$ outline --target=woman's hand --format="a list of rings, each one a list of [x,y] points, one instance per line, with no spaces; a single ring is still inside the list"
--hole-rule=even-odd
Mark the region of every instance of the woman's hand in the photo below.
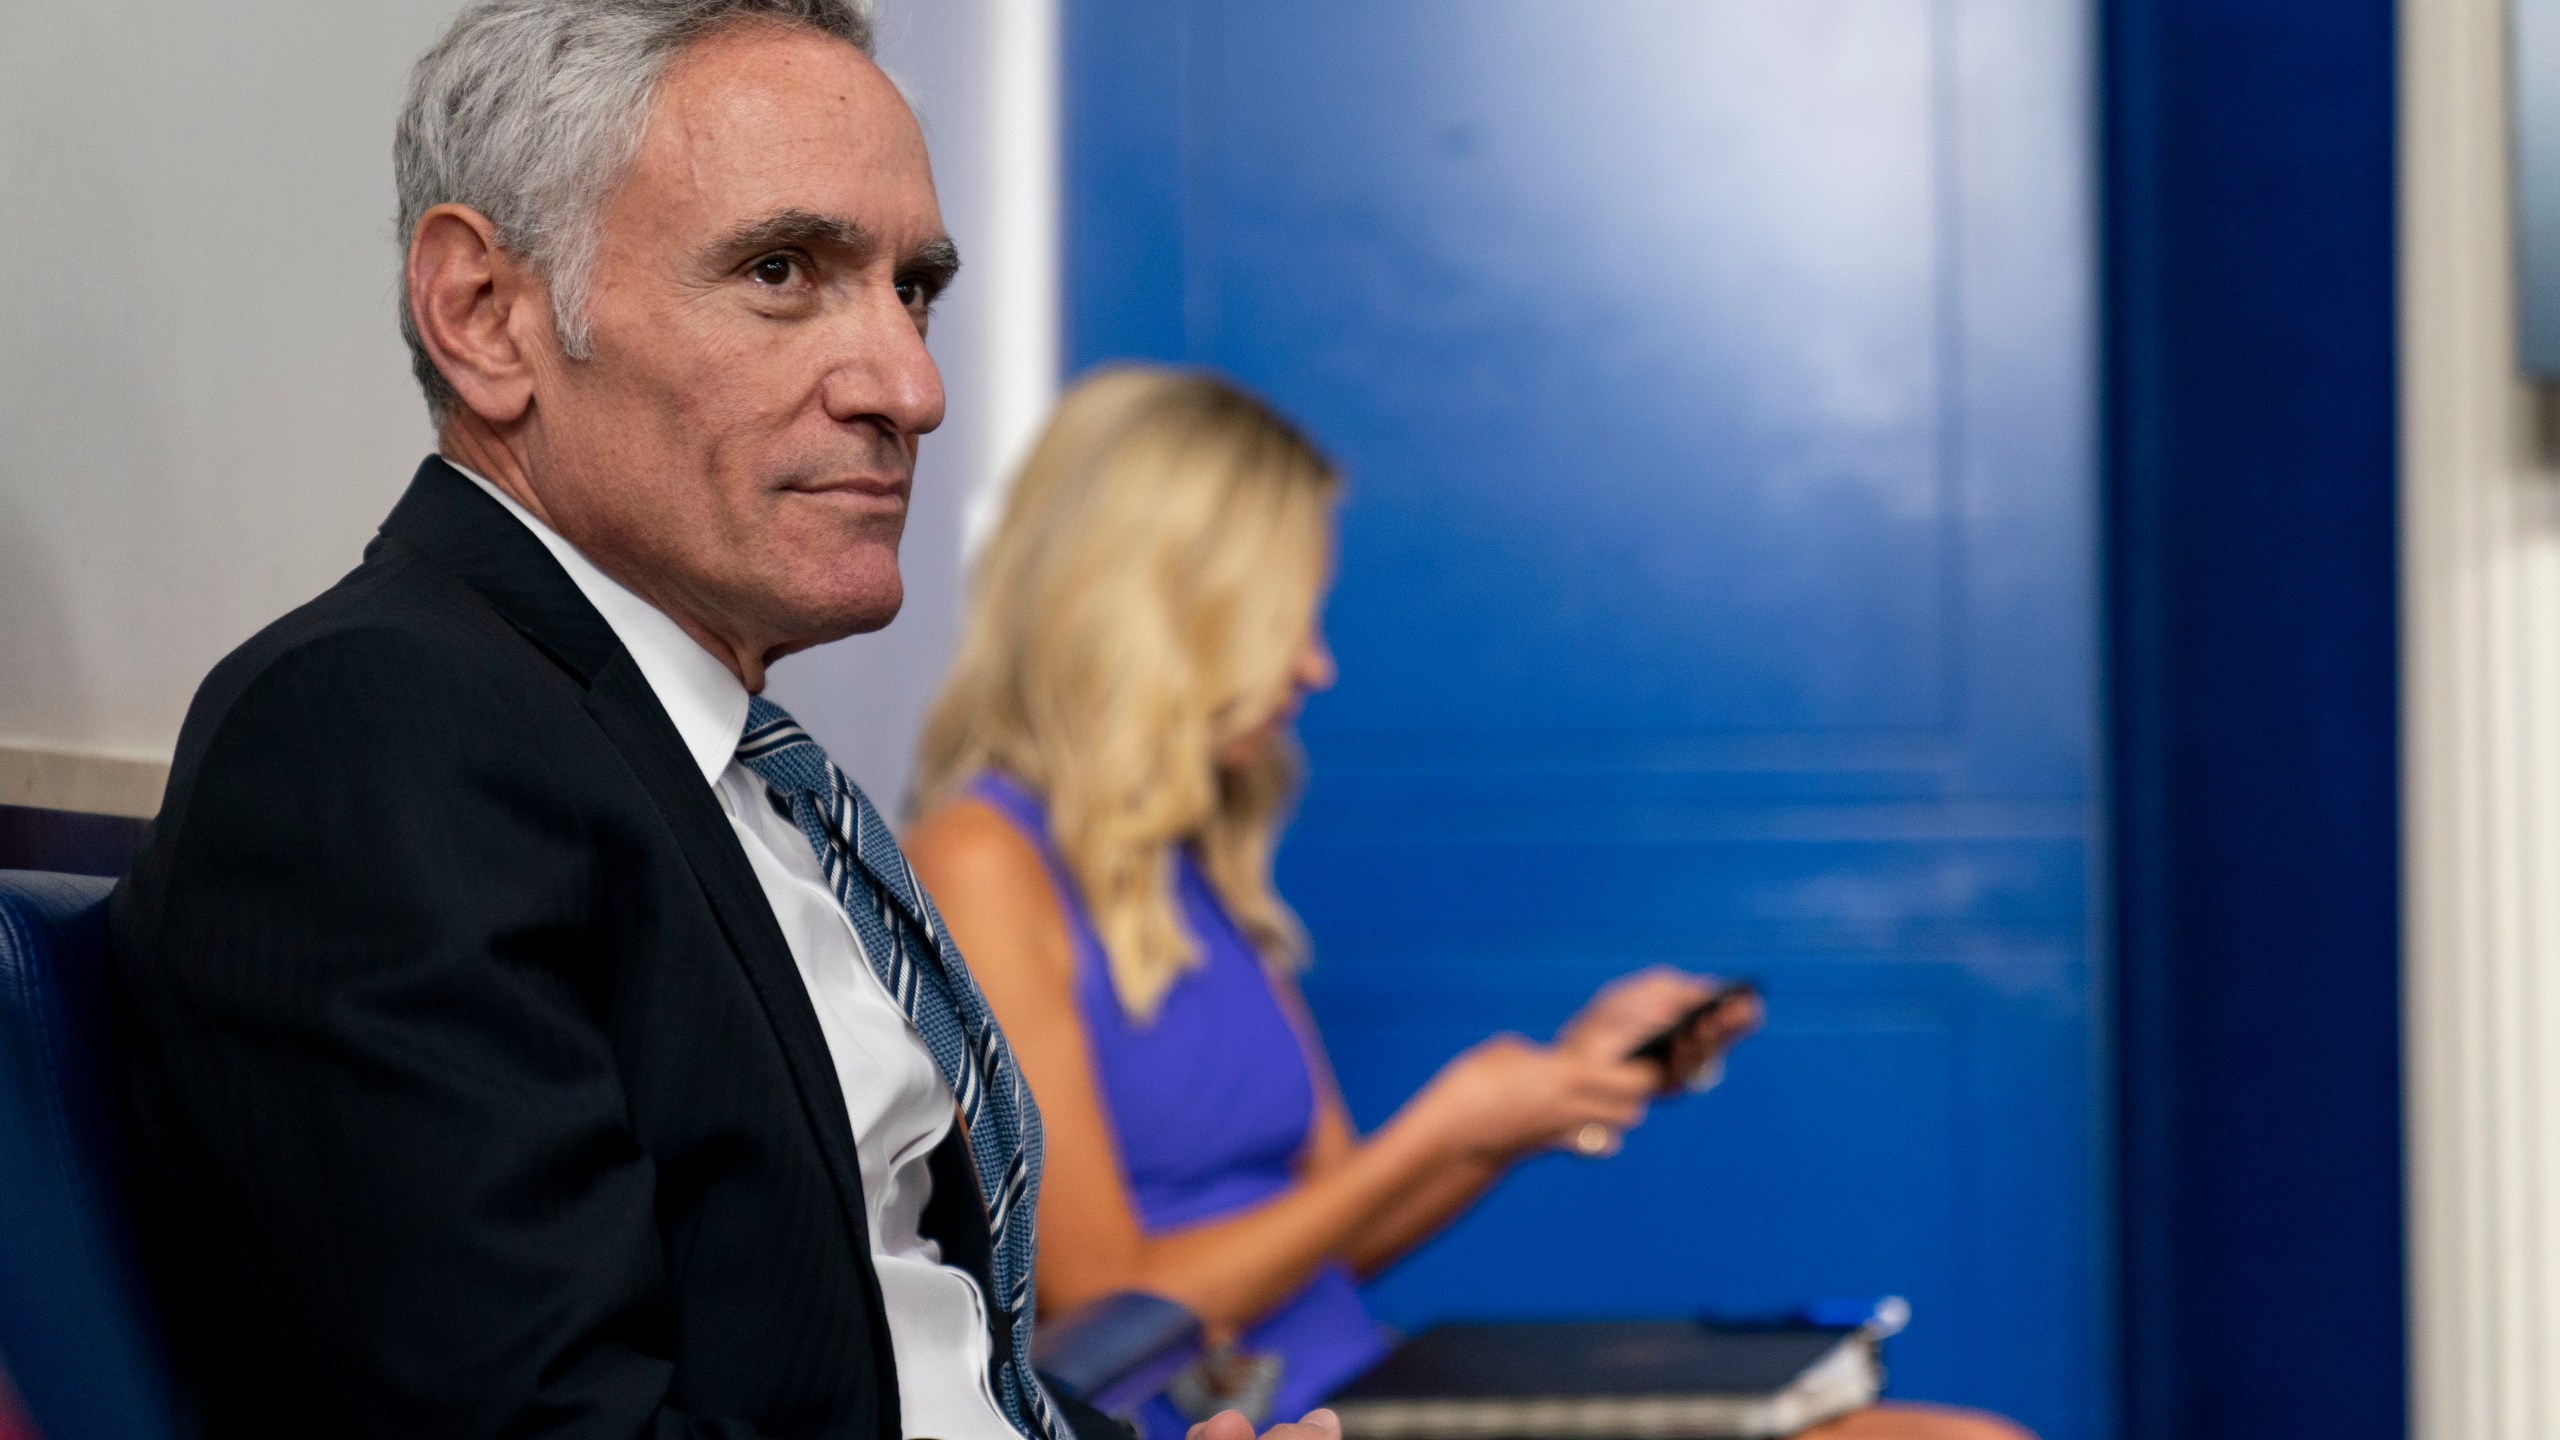
[[[1616,1136],[1642,1121],[1647,1102],[1660,1087],[1659,1071],[1648,1063],[1536,1044],[1516,1035],[1497,1035],[1461,1054],[1441,1070],[1399,1118],[1429,1136],[1445,1153],[1502,1164],[1539,1148],[1570,1145],[1592,1154],[1585,1127],[1602,1125],[1613,1148]]]
[[[1600,1059],[1619,1059],[1651,1039],[1716,990],[1718,981],[1659,965],[1618,978],[1602,988],[1558,1034],[1556,1046]],[[1723,1005],[1689,1029],[1673,1046],[1669,1067],[1650,1067],[1658,1094],[1676,1090],[1689,1078],[1721,1059],[1722,1055],[1761,1024],[1764,1012],[1757,996],[1743,996]]]

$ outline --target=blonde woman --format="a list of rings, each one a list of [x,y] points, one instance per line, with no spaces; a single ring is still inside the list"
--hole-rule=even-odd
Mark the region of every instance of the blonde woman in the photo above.
[[[1271,857],[1297,778],[1291,726],[1302,698],[1335,679],[1318,623],[1331,563],[1336,474],[1306,438],[1250,395],[1205,374],[1127,367],[1088,378],[1066,398],[1022,472],[977,566],[959,657],[926,725],[910,854],[1004,1027],[1046,1120],[1037,1287],[1043,1307],[1065,1307],[1131,1287],[1178,1299],[1245,1359],[1220,1373],[1247,1408],[1297,1416],[1379,1358],[1387,1344],[1355,1287],[1448,1223],[1520,1159],[1557,1147],[1605,1155],[1670,1082],[1664,1066],[1623,1057],[1706,994],[1707,981],[1662,970],[1612,984],[1549,1044],[1498,1036],[1456,1058],[1374,1134],[1353,1130],[1292,977],[1307,955],[1304,933],[1271,884]],[[1758,1022],[1756,1003],[1721,1010],[1683,1039],[1670,1070],[1693,1074]],[[1840,1433],[1963,1435],[1972,1421],[1904,1416],[1926,1427]],[[1184,1421],[1164,1401],[1147,1417],[1149,1436],[1180,1435]]]

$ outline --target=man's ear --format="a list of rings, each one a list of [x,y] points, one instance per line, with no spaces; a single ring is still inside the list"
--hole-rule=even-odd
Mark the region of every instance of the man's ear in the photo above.
[[[413,233],[407,255],[405,291],[415,326],[431,359],[466,408],[487,422],[502,426],[521,419],[533,401],[536,357],[527,351],[548,336],[548,294],[528,265],[499,245],[494,224],[467,205],[441,204],[425,212]]]

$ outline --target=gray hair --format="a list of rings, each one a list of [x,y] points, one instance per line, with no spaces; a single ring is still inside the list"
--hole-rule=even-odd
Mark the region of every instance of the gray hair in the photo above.
[[[873,53],[872,0],[472,0],[414,68],[393,143],[400,237],[405,248],[425,211],[444,202],[468,206],[490,219],[501,245],[532,263],[548,282],[561,346],[574,359],[590,354],[588,306],[601,207],[634,159],[659,79],[672,58],[690,44],[736,22],[765,21],[804,26]],[[399,323],[431,412],[440,423],[458,398],[424,347],[403,286]]]

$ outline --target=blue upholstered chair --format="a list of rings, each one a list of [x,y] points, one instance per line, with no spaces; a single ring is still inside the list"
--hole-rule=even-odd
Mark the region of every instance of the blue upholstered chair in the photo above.
[[[0,1354],[44,1440],[163,1440],[172,1433],[166,1388],[125,1245],[110,1037],[104,1003],[106,943],[103,903],[111,881],[29,871],[0,871]]]
[[[169,1397],[126,1244],[112,1036],[106,1005],[105,879],[0,869],[0,1354],[44,1440],[163,1440],[172,1433]],[[1197,1351],[1198,1327],[1186,1310],[1156,1297],[1132,1293],[1112,1296],[1043,1325],[1036,1361],[1060,1384],[1110,1413],[1130,1415]]]
[[[1063,1388],[1114,1418],[1128,1421],[1202,1353],[1202,1328],[1192,1313],[1175,1302],[1146,1292],[1126,1291],[1109,1295],[1062,1315],[1044,1319],[1035,1334],[1034,1365],[1053,1387]]]

